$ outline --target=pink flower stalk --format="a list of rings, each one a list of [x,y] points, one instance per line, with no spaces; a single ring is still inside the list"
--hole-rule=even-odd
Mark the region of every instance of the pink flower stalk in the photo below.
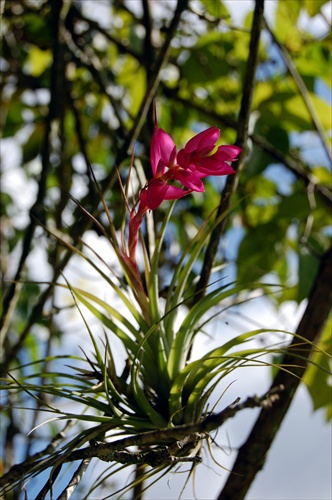
[[[188,141],[184,148],[178,152],[172,138],[162,129],[156,125],[151,141],[150,156],[153,177],[140,192],[137,213],[134,208],[130,214],[129,229],[129,256],[133,265],[137,267],[135,254],[138,241],[139,229],[143,221],[147,209],[155,210],[164,200],[174,200],[183,197],[192,192],[203,192],[205,187],[201,179],[209,175],[227,175],[235,172],[228,162],[234,161],[242,151],[240,147],[229,145],[220,146],[214,151],[220,135],[220,130],[214,126],[198,134]],[[172,185],[175,181],[179,182],[185,189]]]
[[[144,218],[146,212],[148,208],[146,201],[147,195],[147,189],[142,189],[139,194],[139,203],[138,208],[135,214],[135,208],[131,209],[129,224],[129,230],[128,247],[129,257],[132,263],[137,269],[136,258],[136,249],[138,242],[139,234],[139,230]]]

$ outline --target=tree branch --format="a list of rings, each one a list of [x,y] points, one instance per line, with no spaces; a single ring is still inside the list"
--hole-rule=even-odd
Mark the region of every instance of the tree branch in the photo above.
[[[286,48],[279,42],[274,34],[270,28],[266,20],[264,20],[264,25],[268,31],[271,36],[274,43],[279,48],[280,52],[289,72],[293,78],[301,94],[306,107],[310,115],[313,124],[319,136],[322,143],[323,147],[330,162],[332,162],[331,149],[327,135],[321,123],[313,104],[311,99],[310,94]]]
[[[222,194],[220,203],[217,211],[216,218],[227,212],[230,206],[232,197],[236,191],[238,183],[239,175],[243,167],[247,146],[249,117],[250,117],[254,88],[256,68],[257,68],[259,44],[262,27],[264,10],[264,0],[256,0],[249,49],[249,53],[243,89],[241,105],[238,122],[236,144],[243,149],[239,159],[235,175],[228,176],[225,187]],[[210,278],[213,263],[217,252],[220,239],[226,227],[226,217],[215,228],[211,234],[210,240],[205,252],[203,264],[199,280],[196,287],[195,302],[197,302],[203,297]]]
[[[36,200],[29,212],[30,218],[30,225],[26,228],[24,236],[21,255],[14,279],[7,291],[4,298],[2,315],[0,318],[0,345],[5,345],[4,353],[8,359],[7,353],[8,341],[4,344],[7,332],[11,319],[11,315],[15,307],[21,285],[19,284],[25,264],[30,252],[31,246],[37,225],[36,218],[42,219],[45,213],[43,204],[46,191],[47,182],[50,166],[51,138],[50,138],[52,122],[56,117],[60,108],[58,100],[59,92],[62,85],[62,81],[63,68],[61,59],[59,55],[60,49],[59,30],[62,5],[62,1],[52,0],[51,5],[51,28],[53,32],[53,62],[51,71],[50,100],[48,114],[45,121],[45,131],[41,154],[42,160],[42,168],[38,185],[38,191]]]
[[[263,468],[267,453],[276,435],[308,365],[312,349],[311,343],[317,339],[321,332],[331,310],[332,296],[332,245],[322,259],[320,268],[310,294],[306,309],[298,326],[294,338],[280,364],[293,366],[292,373],[280,370],[272,383],[271,391],[281,383],[285,388],[276,402],[271,413],[263,408],[247,440],[241,447],[232,470],[224,487],[217,500],[235,499],[240,500],[244,499],[257,473]],[[299,345],[299,340],[298,336],[304,338],[309,342]]]
[[[171,42],[178,27],[182,13],[187,8],[188,0],[178,0],[173,18],[167,30],[167,35],[164,43],[159,53],[155,64],[153,68],[152,76],[149,82],[148,87],[143,100],[139,111],[137,114],[132,130],[125,143],[123,149],[125,155],[130,154],[133,146],[139,135],[147,115],[149,109],[154,98],[160,81],[160,74],[167,61],[171,45]]]
[[[109,443],[95,442],[88,447],[75,450],[70,453],[66,452],[62,455],[58,453],[53,453],[53,446],[29,458],[25,462],[13,466],[5,475],[0,478],[0,487],[5,487],[14,483],[33,471],[37,471],[39,465],[44,469],[64,463],[95,458],[105,461],[115,461],[126,464],[147,464],[154,466],[167,465],[177,461],[194,461],[196,460],[183,460],[187,458],[182,455],[181,460],[176,456],[186,446],[205,438],[208,433],[218,428],[227,420],[234,417],[238,412],[248,408],[267,407],[274,405],[283,389],[282,385],[259,397],[255,396],[247,398],[243,403],[239,403],[240,397],[231,404],[218,413],[209,415],[200,422],[192,424],[185,424],[174,427],[150,431],[120,439]],[[144,448],[150,446],[158,446],[145,452],[130,452],[125,448],[133,446]],[[53,454],[48,458],[42,458],[46,454]]]

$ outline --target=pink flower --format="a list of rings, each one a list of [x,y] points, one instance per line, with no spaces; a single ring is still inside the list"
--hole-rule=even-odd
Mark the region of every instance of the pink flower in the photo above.
[[[177,153],[176,147],[171,137],[162,129],[156,126],[151,140],[150,155],[153,177],[147,186],[147,205],[149,209],[155,209],[165,200],[178,199],[193,191],[204,192],[204,186],[201,179],[209,175],[226,175],[234,173],[234,169],[226,162],[234,161],[242,150],[236,146],[221,146],[212,154],[221,131],[215,127],[211,127],[195,136]],[[169,183],[179,181],[186,189],[182,189]]]
[[[153,175],[153,179],[147,184],[147,204],[149,209],[155,209],[165,200],[179,199],[192,191],[204,191],[204,186],[198,175],[193,175],[182,168],[177,163],[177,151],[173,140],[164,130],[156,126],[152,137],[150,149],[150,158]],[[185,190],[169,183],[176,180],[188,189]]]
[[[206,130],[201,132],[188,141],[184,148],[179,151],[177,157],[178,164],[183,168],[197,173],[201,177],[205,177],[209,175],[225,175],[232,174],[236,171],[226,162],[231,162],[235,160],[241,152],[241,148],[231,145],[225,145],[221,146],[212,154],[220,135],[220,130],[214,126]]]
[[[139,230],[148,209],[154,210],[165,200],[173,200],[181,198],[194,191],[203,193],[204,187],[201,179],[209,175],[223,175],[234,174],[234,169],[227,163],[234,161],[242,150],[238,147],[229,145],[221,146],[216,149],[216,143],[220,135],[220,130],[214,126],[198,134],[188,141],[184,148],[178,152],[172,138],[162,129],[156,125],[151,141],[150,156],[153,177],[140,192],[138,208],[134,208],[130,215],[128,248],[130,262],[137,271],[136,257],[135,257],[138,240]],[[174,182],[180,183],[184,188],[176,186]]]

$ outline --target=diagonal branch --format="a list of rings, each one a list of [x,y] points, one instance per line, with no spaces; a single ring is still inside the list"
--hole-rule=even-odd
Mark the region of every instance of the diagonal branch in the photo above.
[[[310,94],[302,78],[288,52],[286,48],[279,42],[274,34],[270,28],[266,20],[264,20],[264,26],[268,31],[272,38],[275,45],[279,48],[280,52],[290,74],[293,78],[302,96],[305,105],[309,113],[313,124],[317,132],[322,143],[323,147],[330,162],[332,162],[331,149],[327,135],[321,123],[311,99]]]
[[[233,498],[239,500],[244,499],[257,473],[263,468],[267,453],[290,405],[307,367],[312,350],[310,343],[315,341],[320,334],[331,310],[332,298],[332,245],[322,259],[320,268],[311,292],[306,309],[296,331],[296,335],[307,339],[308,343],[298,346],[298,338],[294,337],[280,365],[298,365],[293,368],[293,372],[279,371],[272,384],[271,390],[280,384],[286,388],[281,394],[279,399],[275,404],[272,411],[263,408],[247,440],[241,447],[232,470],[224,487],[217,500]]]
[[[238,123],[236,144],[243,150],[239,158],[237,169],[235,174],[228,177],[221,199],[216,216],[218,218],[229,209],[232,197],[236,191],[238,183],[239,175],[242,170],[246,153],[248,134],[248,128],[253,96],[260,38],[263,23],[264,5],[264,0],[256,0],[251,35],[249,50],[249,55],[247,64]],[[220,239],[225,229],[227,220],[225,217],[213,230],[204,256],[204,260],[199,280],[196,287],[195,302],[198,302],[203,296],[209,281],[214,260],[217,252]]]
[[[140,133],[147,115],[148,111],[155,96],[160,80],[161,71],[167,62],[171,46],[171,42],[178,27],[183,11],[187,9],[188,0],[178,0],[173,18],[167,30],[167,35],[164,43],[159,53],[155,64],[153,68],[153,73],[148,85],[148,87],[135,120],[132,130],[125,143],[123,149],[124,154],[126,155],[131,152],[132,148]]]

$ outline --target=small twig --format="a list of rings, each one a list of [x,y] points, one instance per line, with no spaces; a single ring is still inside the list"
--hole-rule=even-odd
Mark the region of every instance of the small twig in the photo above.
[[[71,496],[79,484],[90,463],[91,459],[85,459],[76,470],[73,475],[69,483],[60,495],[58,496],[57,500],[68,500]]]
[[[138,137],[143,125],[152,102],[155,96],[160,80],[161,71],[166,64],[171,46],[171,42],[178,27],[182,13],[187,8],[188,0],[178,0],[173,18],[167,30],[167,35],[164,43],[159,53],[155,64],[153,68],[152,76],[148,84],[148,87],[135,120],[131,133],[124,146],[125,152],[126,154],[130,153],[133,146]]]
[[[293,78],[298,88],[309,113],[313,124],[319,136],[328,159],[332,162],[331,150],[328,138],[326,133],[321,123],[317,113],[311,99],[310,94],[303,80],[287,50],[285,46],[280,43],[277,39],[275,35],[270,28],[266,20],[264,20],[264,25],[267,30],[272,38],[274,44],[278,47],[284,61],[290,74]]]
[[[72,6],[71,7],[66,17],[65,26],[66,27],[65,38],[66,44],[72,58],[77,64],[79,66],[86,68],[91,74],[94,81],[96,81],[104,95],[107,97],[113,109],[115,115],[119,123],[119,127],[117,129],[117,134],[123,139],[125,132],[120,105],[108,90],[108,85],[107,78],[104,74],[103,70],[105,69],[101,62],[93,50],[86,43],[86,48],[82,49],[78,42],[78,37],[74,31],[73,20],[78,9]],[[110,67],[107,72],[111,73]]]
[[[45,448],[41,451],[33,455],[28,457],[25,461],[20,464],[16,464],[10,468],[11,469],[0,478],[0,487],[11,482],[13,483],[18,480],[22,479],[29,470],[31,466],[35,465],[37,461],[41,459],[47,455],[51,455],[60,444],[65,437],[65,433],[70,429],[73,424],[72,420],[68,420],[63,430],[59,432]],[[6,477],[10,478],[8,480],[2,481]]]

